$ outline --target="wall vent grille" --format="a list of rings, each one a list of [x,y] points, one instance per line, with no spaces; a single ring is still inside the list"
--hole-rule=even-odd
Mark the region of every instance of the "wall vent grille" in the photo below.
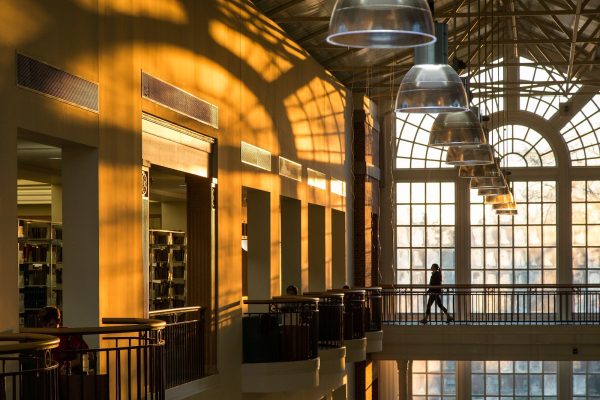
[[[17,79],[17,85],[54,98],[65,102],[91,111],[98,112],[99,108],[99,96],[98,86],[96,83],[86,80],[54,67],[24,55],[17,53],[16,57]]]
[[[246,164],[251,165],[255,167],[269,171],[272,169],[271,164],[271,153],[268,151],[258,147],[252,145],[242,141],[241,144],[241,161]]]
[[[302,165],[300,164],[280,156],[279,159],[279,175],[298,181],[302,181]]]
[[[327,186],[327,181],[326,176],[324,173],[308,168],[307,169],[308,181],[308,185],[314,187],[324,190],[326,190]]]
[[[331,192],[340,196],[345,197],[346,195],[346,182],[337,179],[331,178],[330,184],[330,188]]]
[[[156,103],[217,129],[218,127],[218,107],[207,102],[177,87],[167,83],[146,73],[142,72],[142,97],[146,98]]]

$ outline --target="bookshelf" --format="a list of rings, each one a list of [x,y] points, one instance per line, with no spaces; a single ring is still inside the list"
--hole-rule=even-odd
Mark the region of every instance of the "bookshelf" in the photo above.
[[[23,219],[18,219],[18,227],[19,309],[20,326],[33,327],[37,326],[37,317],[39,310],[46,306],[56,306],[62,309],[62,225],[57,223]]]
[[[181,231],[157,230],[149,230],[149,255],[150,303],[149,301],[150,310],[157,310],[181,307],[186,306],[187,286],[187,238],[185,232]]]

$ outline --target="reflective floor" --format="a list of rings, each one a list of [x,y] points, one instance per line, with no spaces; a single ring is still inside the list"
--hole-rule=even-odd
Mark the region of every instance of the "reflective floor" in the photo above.
[[[558,400],[571,399],[577,400],[600,399],[600,361],[459,361],[413,360],[408,362],[408,390],[413,400],[450,400],[459,399],[458,394],[462,393],[461,398],[469,398],[475,400],[506,400],[537,399],[541,400],[554,399]],[[381,378],[389,392],[385,394],[391,398],[398,398],[398,381],[402,378],[398,371],[398,364],[394,361],[381,362]]]

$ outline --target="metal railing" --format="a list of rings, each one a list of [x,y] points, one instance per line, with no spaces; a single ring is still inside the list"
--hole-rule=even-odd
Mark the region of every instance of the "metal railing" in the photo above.
[[[149,313],[150,318],[160,319],[167,323],[164,330],[165,349],[164,349],[166,384],[167,389],[187,383],[204,377],[206,372],[205,363],[205,340],[204,336],[205,326],[205,308],[198,306],[187,307],[153,311]]]
[[[344,340],[352,340],[365,338],[366,303],[366,291],[363,289],[337,289],[329,291],[333,293],[344,293]]]
[[[600,285],[445,285],[437,287],[431,287],[424,285],[414,285],[410,286],[394,285],[385,287],[382,292],[383,304],[383,323],[401,325],[432,324],[437,325],[450,323],[464,325],[587,325],[600,323]],[[426,313],[429,303],[431,314],[428,319]],[[448,310],[446,315],[438,305],[440,304]]]
[[[319,299],[319,304],[318,343],[320,348],[338,348],[343,346],[344,334],[344,293],[318,292],[305,292],[304,295],[310,297]]]
[[[58,381],[58,363],[52,359],[51,349],[57,348],[59,344],[59,338],[52,336],[37,334],[0,334],[0,400],[27,400],[31,399],[42,400],[55,400],[59,398]]]
[[[248,311],[243,318],[243,363],[278,362],[307,360],[318,357],[318,344],[319,322],[318,299],[299,296],[284,296],[266,300],[245,300],[244,302],[248,307]]]
[[[381,287],[370,287],[366,288],[354,288],[357,289],[363,289],[366,291],[365,308],[365,329],[367,332],[380,331],[382,328],[382,317],[383,307],[382,302]]]
[[[52,356],[59,364],[58,385],[60,400],[89,400],[128,399],[163,400],[165,396],[165,374],[163,353],[164,341],[162,336],[166,323],[162,320],[118,318],[104,318],[102,327],[68,328],[27,328],[22,331],[56,336],[61,339],[59,348],[53,350]],[[89,346],[88,343],[99,343],[99,346]]]

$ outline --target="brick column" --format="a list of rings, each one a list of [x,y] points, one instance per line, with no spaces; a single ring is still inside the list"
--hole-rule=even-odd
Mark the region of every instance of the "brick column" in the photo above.
[[[367,287],[379,284],[379,188],[380,173],[379,160],[379,126],[376,105],[362,95],[355,95],[354,99],[353,128],[353,144],[354,204],[354,286],[361,287]],[[354,391],[356,400],[376,400],[378,396],[378,389],[373,390],[374,381],[372,371],[374,366],[371,360],[355,363],[355,386]]]

